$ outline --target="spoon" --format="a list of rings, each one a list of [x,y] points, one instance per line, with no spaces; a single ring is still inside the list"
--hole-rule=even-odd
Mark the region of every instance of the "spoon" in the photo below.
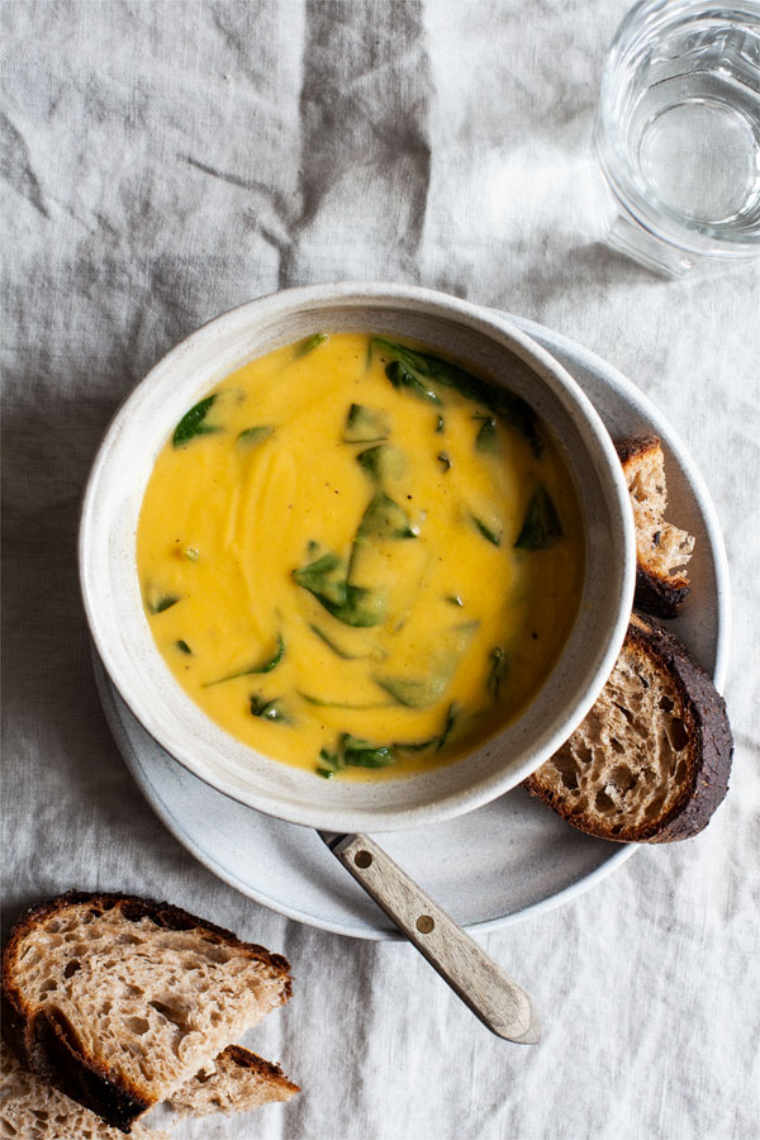
[[[537,1044],[540,1038],[539,1022],[529,995],[506,975],[475,941],[443,910],[367,835],[320,831],[319,835],[339,861],[407,937],[461,999],[491,1032],[504,1039],[521,1044]]]

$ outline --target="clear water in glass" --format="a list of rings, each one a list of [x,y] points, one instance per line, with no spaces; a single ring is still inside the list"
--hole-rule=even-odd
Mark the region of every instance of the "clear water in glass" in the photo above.
[[[760,3],[748,0],[731,7],[687,0],[648,0],[631,11],[618,32],[606,66],[596,134],[597,149],[608,181],[629,219],[642,224],[648,233],[695,254],[734,256],[760,253]]]

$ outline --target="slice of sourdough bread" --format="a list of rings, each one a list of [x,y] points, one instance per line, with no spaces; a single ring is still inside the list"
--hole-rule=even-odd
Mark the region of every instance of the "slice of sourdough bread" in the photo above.
[[[168,904],[128,896],[70,893],[29,911],[14,927],[3,954],[2,979],[4,1015],[3,1032],[24,1065],[123,1131],[153,1105],[169,1098],[247,1028],[290,997],[291,985],[287,960],[256,945],[241,942],[232,934]]]
[[[687,838],[701,832],[726,794],[733,750],[732,737],[724,703],[706,673],[690,659],[682,643],[652,620],[634,613],[615,668],[593,708],[571,738],[526,781],[526,786],[570,823],[590,835],[621,842],[667,842]]]
[[[641,435],[616,442],[616,448],[624,470],[633,509],[637,549],[636,607],[662,618],[673,618],[690,591],[688,575],[685,568],[692,554],[695,540],[691,535],[667,522],[664,517],[668,501],[663,452],[659,438],[653,435]]]
[[[97,1140],[117,1140],[123,1136],[122,1132],[104,1123],[100,1117],[45,1082],[39,1077],[23,1068],[8,1048],[3,1043],[0,1047],[0,1136],[5,1140]],[[132,1140],[169,1140],[168,1133],[149,1130],[136,1123],[131,1130]]]
[[[6,1044],[0,1041],[0,1136],[45,1140],[115,1140],[124,1133],[107,1124],[97,1115],[23,1067]],[[249,1111],[269,1103],[289,1100],[301,1089],[288,1080],[279,1067],[236,1045],[230,1045],[207,1068],[197,1073],[173,1095],[170,1108],[179,1115],[203,1116],[211,1113]],[[129,1133],[136,1140],[169,1140],[168,1133],[135,1123]]]
[[[170,1108],[181,1114],[203,1115],[221,1111],[248,1111],[274,1101],[288,1101],[301,1089],[286,1078],[280,1067],[237,1045],[230,1045],[210,1064],[195,1075],[191,1082],[183,1086],[170,1097]]]

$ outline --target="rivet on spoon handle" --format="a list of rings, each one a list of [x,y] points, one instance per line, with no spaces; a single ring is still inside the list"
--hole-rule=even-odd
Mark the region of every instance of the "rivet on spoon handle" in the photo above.
[[[505,975],[501,969],[466,932],[461,929],[390,857],[385,851],[366,835],[334,835],[320,833],[337,858],[483,1023],[496,1035],[519,1044],[536,1044],[540,1037],[540,1027],[529,995]]]

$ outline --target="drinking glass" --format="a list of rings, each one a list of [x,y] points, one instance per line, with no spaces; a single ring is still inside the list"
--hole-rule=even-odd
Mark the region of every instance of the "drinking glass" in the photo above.
[[[617,215],[606,238],[609,244],[655,270],[676,277],[697,268],[760,255],[760,0],[738,0],[731,4],[711,3],[706,0],[643,0],[627,14],[616,34],[604,68],[594,141],[601,166],[616,201]]]

